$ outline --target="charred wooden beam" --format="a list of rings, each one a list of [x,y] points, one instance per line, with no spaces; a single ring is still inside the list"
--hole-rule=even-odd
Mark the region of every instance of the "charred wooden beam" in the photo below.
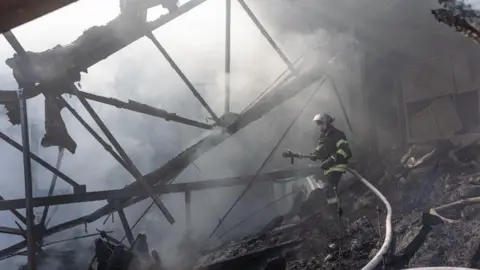
[[[226,129],[230,132],[216,132],[204,138],[181,153],[158,169],[144,176],[145,180],[152,185],[163,185],[167,183],[187,167],[199,157],[221,143],[234,134],[251,123],[257,120],[277,106],[288,100],[308,87],[323,76],[325,69],[321,64],[311,70],[300,75],[291,81],[279,86],[268,93],[261,100],[245,112],[232,124]],[[56,226],[49,229],[47,233],[51,234],[83,224],[86,222],[92,222],[113,211],[112,205],[110,203],[88,215]],[[125,207],[134,203],[144,200],[146,197],[140,196],[136,198],[124,201]],[[138,186],[134,183],[126,187],[126,189],[134,189]]]
[[[279,56],[293,73],[296,73],[296,70],[293,64],[279,47],[264,27],[249,7],[244,0],[238,0],[239,3],[254,23],[277,53]]]
[[[23,236],[24,234],[24,232],[19,229],[13,228],[8,227],[0,226],[0,233],[16,235]]]
[[[28,122],[27,105],[26,100],[23,96],[23,89],[21,89],[18,94],[21,119],[21,127],[23,151],[22,150],[23,156],[24,183],[25,195],[26,219],[26,226],[27,228],[25,237],[27,241],[27,247],[28,261],[31,270],[36,270],[36,245],[34,228],[35,224],[34,222],[33,195],[33,190],[31,164],[29,136]]]
[[[85,186],[80,185],[69,177],[64,174],[36,155],[32,153],[29,150],[30,157],[35,161],[51,172],[57,175],[62,179],[73,187],[75,192],[77,192],[82,193],[85,188]],[[23,151],[24,148],[18,143],[4,133],[0,132],[0,139],[2,139],[9,144],[15,148],[20,151]]]
[[[12,214],[16,216],[23,224],[26,224],[26,219],[22,214],[17,211],[13,209],[10,210]],[[0,201],[4,200],[3,196],[0,195]]]
[[[210,114],[214,121],[217,123],[219,122],[219,118],[218,117],[208,104],[203,98],[190,81],[171,57],[165,49],[156,38],[153,34],[154,33],[150,32],[146,36],[150,39],[165,58],[170,65],[172,67],[182,80],[187,86],[193,94]]]
[[[66,6],[72,3],[77,2],[77,0],[46,0],[40,1],[22,0],[10,1],[0,1],[0,33],[2,33],[43,16],[49,13]]]
[[[164,110],[160,109],[144,104],[135,101],[129,100],[128,102],[124,102],[120,100],[114,98],[110,98],[81,91],[78,91],[87,99],[106,104],[111,105],[116,107],[149,115],[162,118],[168,121],[172,121],[204,129],[212,129],[213,126],[205,123],[203,123],[179,116],[174,113],[170,113]]]
[[[126,199],[138,196],[143,197],[144,191],[139,187],[132,190],[123,189],[88,192],[80,194],[76,194],[56,195],[48,197],[39,197],[33,198],[33,203],[34,207],[39,207],[49,205],[58,205],[85,202],[107,200],[112,202],[121,199]],[[155,186],[152,191],[156,194],[177,193],[196,191],[215,188],[228,187],[247,184],[252,175],[247,176],[234,177],[219,179],[164,185]],[[311,175],[317,175],[322,172],[320,167],[315,166],[301,169],[275,171],[259,175],[257,181],[263,182],[296,177],[305,177]],[[0,211],[25,208],[25,199],[0,200]]]
[[[80,72],[86,72],[88,68],[103,60],[151,32],[161,26],[186,13],[207,0],[192,0],[177,8],[174,12],[164,15],[153,21],[141,26],[132,23],[127,16],[120,15],[116,18],[103,26],[95,26],[87,30],[76,40],[67,46],[57,46],[47,51],[39,53],[27,52],[32,62],[32,69],[38,77],[39,85],[26,91],[26,96],[30,97],[40,93],[39,88],[49,91],[53,90],[44,88],[42,84],[50,82],[65,80],[74,81],[80,80]],[[29,78],[20,69],[22,59],[17,54],[14,57],[7,60],[7,65],[12,68],[15,77],[20,85]],[[0,103],[11,102],[15,97],[9,93],[2,93]]]
[[[294,240],[288,241],[278,244],[274,246],[264,248],[256,251],[252,251],[242,255],[235,257],[216,262],[209,265],[205,265],[201,266],[201,269],[210,270],[230,269],[232,270],[251,269],[270,258],[276,257],[280,255],[284,249],[291,248],[300,244],[303,240],[296,239]]]
[[[230,96],[231,80],[230,76],[231,70],[231,0],[226,0],[226,17],[225,40],[225,113],[230,113]]]
[[[191,224],[192,219],[191,198],[191,193],[192,192],[188,191],[184,193],[185,195],[185,220],[187,236],[189,236],[191,232],[191,228],[192,222]]]
[[[87,130],[104,148],[104,149],[112,155],[112,157],[116,159],[124,168],[128,170],[128,166],[126,165],[124,161],[112,148],[92,127],[86,122],[70,104],[62,97],[58,97],[57,100],[59,106],[63,106],[67,108],[70,112]]]
[[[120,155],[124,161],[128,168],[127,171],[131,174],[144,190],[152,199],[153,201],[163,214],[172,225],[175,221],[175,220],[164,204],[155,196],[153,194],[152,186],[146,182],[143,176],[131,159],[118,142],[114,136],[106,126],[95,111],[88,102],[81,94],[76,90],[77,96],[80,101],[109,140],[113,146]]]
[[[16,244],[10,246],[2,250],[0,250],[0,259],[4,259],[7,255],[8,256],[25,248],[27,244],[27,241],[25,240],[22,241]]]
[[[121,222],[126,234],[128,240],[131,246],[132,245],[133,245],[135,239],[134,238],[132,231],[130,227],[124,211],[121,207],[117,211],[120,218]]]

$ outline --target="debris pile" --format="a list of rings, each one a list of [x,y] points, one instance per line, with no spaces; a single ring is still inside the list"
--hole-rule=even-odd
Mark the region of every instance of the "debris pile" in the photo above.
[[[331,221],[325,223],[321,213],[309,217],[297,223],[289,224],[284,224],[266,233],[248,236],[236,241],[231,242],[203,258],[196,270],[227,269],[336,269],[341,266],[347,269],[356,269],[368,262],[371,251],[377,247],[378,235],[377,231],[368,218],[362,217],[348,226],[342,239],[340,239],[338,231],[331,231],[332,225]],[[277,268],[271,268],[273,264]]]
[[[414,146],[402,154],[396,149],[394,154],[388,156],[392,159],[384,161],[384,176],[371,180],[389,200],[394,212],[394,219],[393,223],[394,239],[384,263],[387,269],[402,269],[410,267],[431,266],[451,266],[480,268],[480,233],[478,229],[480,225],[480,198],[480,173],[475,173],[477,169],[476,155],[477,139],[467,145],[446,141]],[[376,207],[379,202],[371,192],[361,188],[347,177],[341,196],[341,202],[346,210],[344,214],[345,231],[340,239],[340,232],[334,229],[339,228],[337,220],[326,218],[321,212],[300,220],[293,218],[278,219],[279,226],[269,226],[269,230],[228,243],[204,258],[196,269],[360,269],[368,263],[378,251],[384,240],[384,220],[382,210],[377,214]]]
[[[477,174],[467,175],[467,173],[477,170],[475,153],[476,141],[467,147],[461,146],[456,147],[450,142],[440,142],[433,147],[419,155],[424,160],[401,175],[394,175],[381,185],[384,193],[392,205],[396,219],[393,225],[395,239],[394,254],[389,258],[388,267],[395,269],[401,269],[407,267],[436,266],[479,267],[480,259],[480,248],[479,234],[477,229],[480,224],[478,217],[480,207],[473,204],[462,203],[462,199],[475,197],[480,195],[480,190],[476,182],[480,180]],[[460,201],[455,205],[449,206],[452,202]],[[408,156],[412,156],[411,150]],[[420,160],[412,157],[412,160]]]
[[[379,244],[378,231],[367,217],[362,217],[354,222],[347,228],[345,236],[341,240],[333,234],[316,230],[305,233],[304,240],[299,247],[300,252],[292,257],[293,260],[288,263],[287,269],[359,269],[363,267],[376,253]],[[310,225],[316,226],[322,223],[317,220]]]

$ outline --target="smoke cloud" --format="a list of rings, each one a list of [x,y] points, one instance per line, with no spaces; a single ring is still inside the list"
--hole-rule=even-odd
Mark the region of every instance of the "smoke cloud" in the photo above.
[[[131,99],[199,121],[205,121],[209,115],[149,40],[143,38],[91,68],[82,76],[81,85],[84,91],[125,100]],[[224,97],[224,34],[225,4],[221,1],[208,1],[200,6],[155,31],[155,36],[218,115],[223,115]],[[306,68],[321,63],[331,66],[331,71],[344,72],[341,81],[357,71],[347,70],[359,62],[356,52],[346,44],[352,44],[352,39],[347,30],[331,29],[327,31],[318,24],[312,13],[301,20],[309,6],[305,4],[301,9],[292,9],[292,3],[285,1],[261,1],[250,4],[251,8],[292,61],[302,57],[301,61]],[[200,158],[179,175],[176,182],[186,182],[250,174],[256,171],[316,86],[314,85]],[[143,174],[159,167],[187,147],[209,132],[91,102],[93,107],[113,133]],[[239,112],[252,101],[278,76],[287,68],[236,1],[232,3],[232,38],[231,111]],[[119,14],[118,1],[83,0],[13,30],[26,50],[40,52],[60,44],[68,44],[90,26],[104,24]],[[61,170],[81,184],[86,184],[89,191],[121,188],[134,181],[67,111],[61,113],[71,134],[78,144],[76,155],[65,154]],[[181,267],[181,243],[185,232],[184,201],[183,194],[168,194],[161,197],[177,221],[173,226],[168,224],[157,209],[153,208],[133,232],[147,232],[150,247],[158,250],[163,260],[170,266]],[[330,112],[337,115],[339,128],[346,129],[333,88],[326,83],[282,143],[280,149],[293,148],[299,151],[310,152],[318,134],[311,122],[311,117],[318,112]],[[244,187],[234,187],[192,192],[193,218],[192,238],[201,240],[210,232]],[[1,194],[9,199],[23,197],[23,177],[21,153],[2,142],[0,159],[5,176],[0,180]],[[249,199],[239,204],[222,226],[220,233],[272,199],[266,195],[270,189],[269,185],[258,184],[246,195]],[[60,206],[52,219],[51,226],[91,212],[105,202],[88,203]],[[39,96],[28,101],[29,121],[43,127],[43,97]],[[236,231],[231,237],[247,233],[264,225],[278,213],[273,209]],[[103,224],[103,219],[88,225],[87,230],[91,233],[96,229],[114,229],[114,237],[124,237],[119,218],[115,216],[115,222]],[[0,86],[5,89],[17,89],[9,68],[0,62]],[[17,141],[21,141],[20,127],[11,126],[5,115],[0,115],[0,129]],[[149,200],[125,209],[131,226],[149,204]],[[39,190],[48,190],[51,174],[41,168],[34,170]],[[100,135],[100,131],[75,97],[66,99]],[[57,150],[53,148],[40,148],[37,153],[51,164],[55,163]],[[290,166],[284,159],[275,156],[263,171]],[[13,56],[13,51],[4,40],[0,38],[0,60]],[[48,241],[86,233],[82,227],[47,238]],[[0,212],[2,225],[15,227],[13,216],[7,212]],[[22,240],[18,237],[0,235],[3,248]],[[6,269],[25,262],[25,258],[16,257],[1,264]],[[338,86],[342,99],[348,97],[348,82],[339,82]],[[59,179],[56,192],[71,192],[70,187]],[[85,254],[91,254],[87,247],[92,240],[79,241],[85,248]],[[278,16],[286,10],[293,10],[292,14]],[[158,10],[148,16],[158,16],[163,10]],[[50,29],[47,35],[38,29]]]

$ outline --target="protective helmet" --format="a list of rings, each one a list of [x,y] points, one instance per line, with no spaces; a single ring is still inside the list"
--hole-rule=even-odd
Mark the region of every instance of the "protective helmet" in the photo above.
[[[329,124],[333,123],[335,119],[331,116],[328,114],[318,114],[314,116],[313,121],[316,122],[318,121],[323,122],[327,124]]]

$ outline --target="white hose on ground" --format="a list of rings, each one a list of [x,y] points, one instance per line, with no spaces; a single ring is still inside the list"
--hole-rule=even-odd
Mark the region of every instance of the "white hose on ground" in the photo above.
[[[364,270],[372,270],[381,263],[385,255],[388,251],[392,240],[392,224],[391,226],[392,211],[391,207],[387,199],[370,183],[366,179],[353,169],[348,169],[349,172],[358,178],[372,191],[380,198],[385,205],[387,212],[385,226],[385,239],[381,248],[370,262],[361,269]]]
[[[405,270],[479,270],[477,269],[470,268],[452,267],[419,267],[421,268],[416,268],[402,269]]]

